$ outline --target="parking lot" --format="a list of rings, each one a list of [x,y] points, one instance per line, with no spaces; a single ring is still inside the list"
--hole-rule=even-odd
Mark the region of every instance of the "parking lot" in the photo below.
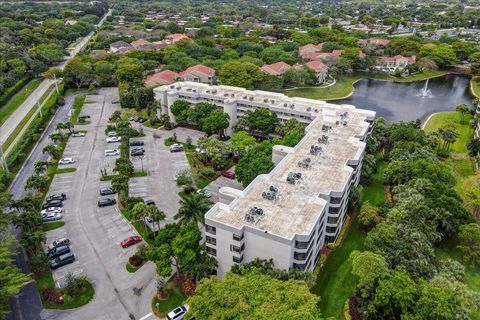
[[[64,166],[77,168],[75,172],[56,175],[52,182],[49,194],[65,192],[68,198],[64,201],[64,218],[65,226],[47,233],[47,244],[58,238],[66,237],[71,240],[71,248],[77,260],[72,264],[59,268],[53,272],[54,280],[60,285],[68,272],[86,276],[93,284],[96,292],[94,300],[80,310],[64,311],[43,310],[42,316],[47,319],[128,319],[130,314],[138,319],[150,313],[150,302],[154,291],[155,266],[150,262],[133,274],[127,272],[125,266],[128,259],[136,250],[136,246],[125,249],[118,244],[128,236],[136,234],[134,229],[118,210],[116,206],[97,207],[100,187],[110,186],[109,182],[100,182],[100,170],[106,167],[109,173],[113,168],[116,156],[106,157],[103,152],[107,149],[117,148],[119,144],[107,144],[104,132],[109,116],[119,106],[110,102],[118,99],[118,92],[116,88],[100,89],[100,94],[87,96],[86,100],[95,102],[84,106],[82,113],[90,115],[91,124],[75,128],[79,130],[87,130],[86,136],[70,138],[63,156],[75,158],[75,164]]]
[[[231,179],[221,176],[214,181],[209,184],[205,189],[211,193],[212,195],[210,199],[213,203],[219,202],[219,192],[220,188],[225,187],[231,187],[239,190],[243,190],[244,188],[240,182],[239,182],[235,179]]]

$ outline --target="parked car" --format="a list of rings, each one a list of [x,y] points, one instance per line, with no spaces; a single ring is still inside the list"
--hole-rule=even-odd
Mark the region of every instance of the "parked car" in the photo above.
[[[131,152],[131,156],[143,156],[145,152],[143,148],[141,149],[133,149]]]
[[[71,164],[75,163],[75,160],[72,158],[61,158],[63,159],[59,160],[58,164],[61,165]]]
[[[188,304],[185,304],[185,305],[178,307],[173,310],[167,314],[167,320],[183,320],[186,313],[188,312],[189,308]]]
[[[183,151],[183,146],[180,144],[176,143],[170,146],[170,152],[179,152]]]
[[[89,119],[91,118],[90,115],[80,115],[78,118],[78,119],[80,122],[85,121],[87,120],[85,119]]]
[[[117,100],[113,101],[112,100],[112,104],[117,104],[120,102]]]
[[[105,151],[105,156],[115,156],[120,154],[120,151],[116,149],[108,149],[106,150]]]
[[[55,194],[51,195],[46,198],[46,202],[50,202],[54,200],[60,200],[62,201],[66,199],[66,194],[64,193],[60,193],[62,194]]]
[[[212,194],[212,193],[205,189],[199,189],[198,188],[197,193],[202,194],[207,198],[211,198]]]
[[[107,199],[102,199],[98,200],[98,207],[101,207],[114,205],[116,204],[116,200],[115,199],[105,198]]]
[[[138,122],[138,119],[140,118],[136,117],[130,117],[129,120],[130,121]]]
[[[67,238],[61,238],[60,239],[53,241],[47,248],[49,252],[57,247],[65,245],[70,245],[70,240]]]
[[[149,200],[145,200],[145,204],[148,205],[156,205],[154,201],[150,199]]]
[[[70,252],[70,247],[67,245],[64,245],[56,247],[48,252],[47,255],[49,259],[54,259],[62,255]]]
[[[138,119],[139,124],[140,123],[144,123],[148,120],[146,118],[140,117]]]
[[[45,203],[42,207],[42,209],[46,209],[52,207],[63,207],[63,201],[61,200],[52,200],[50,201]]]
[[[106,142],[109,143],[116,143],[121,141],[121,137],[113,136],[115,137],[110,137],[106,139]]]
[[[86,135],[85,133],[81,132],[75,132],[70,136],[75,137],[85,137]]]
[[[74,262],[75,261],[75,257],[73,253],[69,252],[71,253],[69,253],[62,255],[55,259],[50,261],[50,268],[52,269],[56,269],[60,267]]]
[[[124,248],[126,248],[142,241],[142,238],[139,236],[131,236],[125,239],[126,240],[121,241],[120,245]]]
[[[117,133],[115,131],[111,131],[107,133],[108,138],[109,137],[113,137],[117,136]]]
[[[225,170],[221,172],[221,175],[224,177],[231,179],[235,179],[236,175],[234,174],[236,173],[230,170]]]
[[[110,195],[115,194],[115,191],[110,187],[103,187],[101,188],[100,189],[100,195],[104,196],[105,195]]]
[[[130,146],[142,146],[144,145],[144,141],[138,140],[134,140],[136,141],[131,141],[130,144]]]
[[[49,222],[61,220],[63,217],[64,216],[60,213],[45,213],[47,214],[42,214],[42,218],[43,222]]]
[[[60,207],[48,207],[50,208],[43,209],[41,212],[41,214],[58,213],[62,213],[63,211],[64,210]]]

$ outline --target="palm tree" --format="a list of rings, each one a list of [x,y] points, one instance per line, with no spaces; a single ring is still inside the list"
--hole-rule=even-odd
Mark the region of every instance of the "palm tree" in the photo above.
[[[21,245],[26,248],[29,252],[33,254],[36,250],[36,249],[40,247],[43,242],[44,244],[46,240],[46,236],[45,232],[41,231],[37,231],[33,232],[25,232],[22,234],[22,238],[20,241]]]
[[[48,167],[49,163],[48,161],[36,161],[34,165],[34,170],[37,175],[44,172]]]
[[[57,131],[62,132],[62,130],[66,129],[64,123],[61,123],[61,122],[56,125],[56,130],[59,130]]]
[[[206,278],[213,274],[218,265],[218,263],[216,259],[210,256],[203,252],[197,256],[197,258],[194,263],[188,264],[184,266],[183,271],[185,275],[190,277],[197,283],[204,278]]]
[[[127,176],[120,174],[115,176],[114,176],[111,181],[112,188],[115,192],[124,194],[128,194],[129,187],[128,186],[128,182],[129,178]]]
[[[60,156],[60,153],[58,149],[55,145],[48,145],[44,147],[42,151],[44,152],[42,153],[48,153],[53,159],[58,160],[59,160]]]
[[[461,115],[461,124],[464,124],[464,118],[465,114],[469,112],[470,111],[469,107],[465,104],[460,104],[456,107],[456,111],[460,113]]]
[[[63,133],[59,132],[57,132],[50,134],[49,137],[53,142],[62,141],[66,140],[65,139],[65,135]]]
[[[48,187],[48,180],[46,176],[42,175],[33,175],[28,178],[25,186],[25,190],[32,189],[34,189],[40,192],[47,189]]]
[[[69,121],[65,123],[64,124],[64,128],[68,130],[69,130],[70,133],[73,133],[74,125],[74,124]]]
[[[165,220],[166,216],[164,212],[160,210],[157,206],[153,205],[149,205],[148,207],[147,205],[147,214],[153,221],[153,222],[157,224],[157,230],[160,230],[160,221]],[[154,241],[155,239],[155,231],[154,234]]]
[[[145,203],[141,202],[137,203],[136,203],[132,209],[132,218],[136,220],[141,220],[143,224],[143,225],[146,229],[146,219],[148,215],[148,207]]]
[[[480,98],[473,98],[472,100],[472,104],[476,109],[480,103]]]
[[[179,220],[179,223],[184,224],[191,222],[199,222],[204,223],[204,215],[209,209],[211,204],[209,200],[203,195],[198,193],[191,193],[180,200],[180,204],[181,206],[178,212],[174,217],[174,218]]]
[[[448,150],[450,144],[454,143],[455,142],[458,135],[458,134],[454,128],[448,127],[443,127],[445,128],[441,128],[437,131],[439,132],[441,137],[444,142],[443,144],[443,148],[444,150]]]

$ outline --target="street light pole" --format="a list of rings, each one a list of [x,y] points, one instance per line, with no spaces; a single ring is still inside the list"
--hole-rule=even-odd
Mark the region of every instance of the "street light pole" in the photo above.
[[[37,99],[37,107],[40,113],[40,117],[44,118],[43,117],[43,116],[40,103],[40,99],[38,95],[38,94],[36,95]]]
[[[1,136],[1,126],[0,128],[0,159],[1,165],[5,173],[8,175],[9,173],[8,165],[5,158],[3,150],[3,142]]]

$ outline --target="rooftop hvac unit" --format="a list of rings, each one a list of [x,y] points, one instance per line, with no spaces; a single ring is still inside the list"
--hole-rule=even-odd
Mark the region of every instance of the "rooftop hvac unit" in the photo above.
[[[317,113],[318,113],[318,109],[314,109],[314,112]]]
[[[342,125],[343,123],[343,126],[347,126],[347,121],[343,121]]]
[[[264,103],[267,103],[268,102],[268,98],[265,98],[264,101]]]
[[[293,172],[289,172],[287,177],[286,181],[291,184],[295,184],[297,181],[302,180],[302,175],[301,173]]]
[[[340,123],[339,121],[336,121],[336,122],[337,127]]]
[[[245,95],[244,97],[243,95],[243,99],[247,100],[245,99],[249,98]]]
[[[197,90],[195,89],[191,90],[194,92],[197,92]]]
[[[181,88],[182,87],[178,86],[177,85],[176,90],[180,90]]]
[[[249,97],[249,100],[252,101],[254,100],[254,97]]]
[[[268,191],[266,192],[262,192],[262,198],[269,200],[275,200],[277,195],[278,189],[276,187],[272,186],[270,186]]]
[[[311,107],[307,107],[306,111],[309,112],[313,109]]]
[[[295,107],[294,103],[293,105],[292,103],[290,106],[290,109],[294,109]]]
[[[322,131],[325,132],[329,132],[327,131],[332,130],[332,127],[327,125],[322,125]],[[338,126],[338,123],[337,124]]]
[[[308,157],[307,157],[303,159],[297,163],[299,167],[305,168],[309,168],[311,165],[311,159]]]
[[[171,85],[170,88],[173,89],[176,87],[173,85]]]
[[[210,93],[210,90],[206,90],[206,93]]]
[[[278,192],[278,188],[277,188],[272,185],[269,187],[270,192],[271,191],[277,193]]]
[[[275,102],[275,100],[270,100],[271,104],[274,104]]]
[[[289,105],[286,103],[284,103],[283,106],[286,107]]]
[[[217,92],[216,88],[215,90],[214,88],[212,91],[212,94],[216,94]]]
[[[231,97],[234,97],[235,96],[232,92],[231,95]]]
[[[256,222],[255,221],[254,215],[253,217],[251,214],[247,213],[244,217],[245,221],[252,223]]]
[[[326,135],[322,135],[322,137],[320,138],[318,138],[318,142],[320,143],[327,144],[328,142],[329,137]]]
[[[228,97],[229,95],[230,94],[226,93],[225,92],[224,97]]]
[[[249,213],[250,215],[263,216],[264,212],[262,208],[256,207],[252,207],[251,209],[250,207]]]
[[[322,153],[323,151],[321,147],[316,145],[311,145],[310,150],[310,154],[314,155],[318,155]]]

